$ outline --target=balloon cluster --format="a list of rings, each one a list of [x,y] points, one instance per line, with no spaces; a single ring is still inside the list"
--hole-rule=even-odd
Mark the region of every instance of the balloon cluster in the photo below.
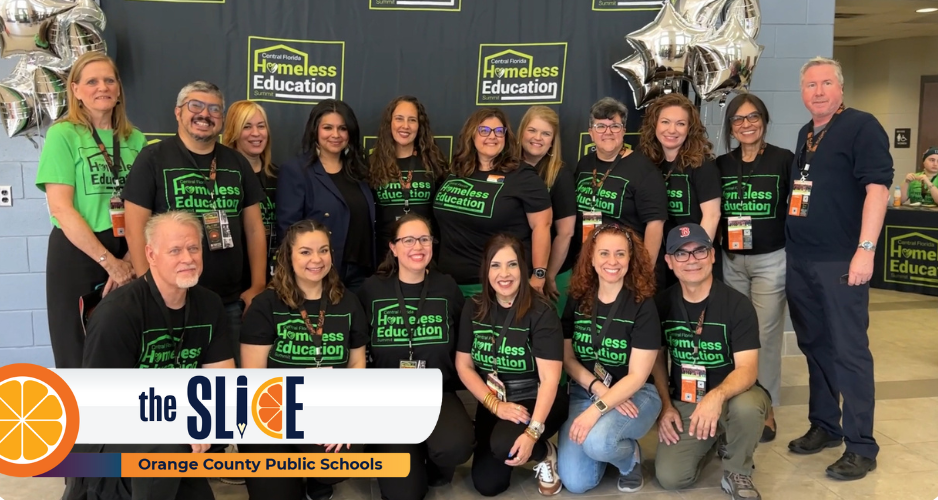
[[[0,119],[9,137],[34,135],[42,126],[46,117],[51,122],[63,116],[67,111],[67,75],[75,61],[84,53],[94,51],[106,52],[106,45],[101,34],[105,27],[106,17],[94,0],[0,0],[0,57],[7,58],[22,56],[9,77],[0,81]]]
[[[719,97],[723,103],[730,92],[748,90],[754,70],[764,48],[755,41],[761,26],[761,13],[758,0],[676,0],[675,4],[666,0],[662,9],[651,24],[626,36],[635,53],[613,65],[613,69],[628,82],[633,92],[636,108],[641,109],[662,95],[673,92],[686,92],[691,84],[697,96],[708,102]]]

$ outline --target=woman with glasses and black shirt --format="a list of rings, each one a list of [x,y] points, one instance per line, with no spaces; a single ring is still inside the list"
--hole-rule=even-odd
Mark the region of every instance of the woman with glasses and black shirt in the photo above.
[[[760,344],[758,381],[770,392],[773,408],[780,403],[781,359],[785,323],[786,285],[785,221],[787,213],[791,171],[794,155],[791,151],[767,143],[765,139],[769,122],[769,112],[761,99],[752,94],[740,94],[727,105],[723,135],[729,152],[716,159],[722,178],[723,222],[721,226],[723,257],[723,281],[750,299],[756,310],[759,324]],[[777,428],[774,413],[770,408],[760,442],[769,442],[775,438]],[[739,147],[732,150],[732,139],[738,141]]]
[[[533,289],[528,280],[528,267],[520,240],[508,234],[499,234],[489,240],[485,247],[480,275],[483,291],[467,302],[462,314],[456,358],[456,367],[461,381],[479,402],[475,420],[475,447],[471,471],[474,488],[484,496],[495,496],[509,489],[512,469],[533,460],[538,462],[535,468],[540,494],[549,496],[559,493],[561,485],[557,472],[557,447],[548,440],[561,426],[567,415],[567,393],[558,387],[562,370],[563,340],[559,317],[547,298]]]
[[[440,230],[440,245],[439,268],[443,273],[451,275],[468,298],[483,289],[477,272],[484,245],[496,233],[505,232],[518,238],[522,243],[525,258],[533,262],[534,270],[528,277],[532,286],[539,291],[543,290],[551,247],[552,204],[548,189],[532,166],[519,163],[519,146],[504,112],[497,108],[482,108],[473,113],[463,126],[448,176],[438,190],[434,200],[433,213]]]
[[[465,299],[453,278],[427,268],[433,256],[433,238],[429,222],[416,213],[408,213],[393,224],[388,254],[375,275],[366,280],[359,293],[371,331],[370,366],[377,368],[438,369],[442,372],[443,393],[438,424],[424,443],[414,445],[394,444],[372,445],[370,451],[377,453],[410,453],[410,475],[402,478],[378,478],[382,498],[388,500],[422,500],[430,487],[450,483],[457,466],[467,461],[472,454],[473,434],[472,422],[456,392],[459,382],[454,363],[457,329]]]

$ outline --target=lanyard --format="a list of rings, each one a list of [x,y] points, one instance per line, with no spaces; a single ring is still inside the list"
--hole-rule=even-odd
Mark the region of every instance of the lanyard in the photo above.
[[[684,302],[683,297],[678,289],[675,295],[675,296],[682,319],[686,325],[689,331],[693,332],[694,338],[693,364],[696,364],[699,351],[700,338],[702,334],[705,315],[706,307],[702,310],[697,322],[696,328],[692,328]]]
[[[818,136],[816,142],[814,139],[813,121],[808,123],[809,128],[807,133],[805,145],[803,149],[805,157],[804,167],[800,171],[802,181],[806,180],[809,173],[810,164],[819,145],[838,117],[845,109],[844,104],[841,104],[821,133]]]
[[[317,325],[314,329],[304,306],[298,309],[308,331],[312,337],[313,343],[315,347],[315,352],[316,368],[320,367],[323,358],[322,349],[322,337],[327,301],[327,294],[324,293],[320,300],[320,307]]]
[[[761,162],[766,147],[764,143],[752,164],[752,166],[748,175],[743,179],[743,164],[741,147],[739,150],[739,158],[736,158],[735,154],[731,155],[737,162],[738,181],[737,188],[738,197],[737,201],[741,203],[745,201],[744,196],[744,184],[748,183]]]
[[[148,270],[144,277],[148,284],[151,295],[159,307],[165,322],[170,339],[174,339],[174,330],[171,317],[169,310],[164,301],[154,281],[151,270]],[[184,338],[189,317],[190,307],[190,298],[187,291],[184,309],[184,319],[179,339],[176,343],[174,351],[175,368],[180,366],[179,359],[184,341]]]
[[[414,171],[410,169],[407,173],[406,182],[403,173],[399,171],[399,178],[402,191],[404,199],[404,207],[403,209],[405,214],[410,212],[409,203],[409,197],[412,184],[413,175]]]
[[[112,131],[113,143],[113,150],[114,156],[113,158],[107,153],[106,148],[96,130],[92,127],[92,136],[103,156],[107,166],[112,174],[113,186],[116,194],[120,191],[119,175],[121,166],[120,147],[119,139],[116,131]]]
[[[494,332],[495,323],[494,316],[495,308],[500,307],[496,304],[491,313],[491,323],[493,335],[492,338],[492,356],[493,354],[492,371],[497,378],[498,370],[498,360],[500,352],[500,349],[497,345],[497,339],[506,338],[510,326],[514,318],[515,312],[515,302],[509,310],[506,320],[501,329],[497,338],[495,337]]]
[[[598,190],[601,189],[605,181],[609,175],[621,161],[624,157],[618,152],[616,159],[603,175],[601,179],[597,180],[597,170],[594,165],[592,172],[592,179],[591,183],[592,189],[592,209],[595,211],[596,202]],[[600,161],[597,154],[594,159],[597,163]]]
[[[675,169],[677,168],[679,159],[675,159],[673,163],[670,168],[664,176],[664,181],[667,183],[669,180]]]
[[[599,301],[598,292],[592,309],[591,334],[591,339],[593,348],[594,356],[598,361],[599,357],[599,351],[602,345],[602,341],[606,338],[608,332],[612,321],[625,296],[625,285],[619,292],[616,299],[612,305],[603,323],[601,331],[602,337],[598,334],[597,330]]]
[[[416,326],[414,323],[420,321],[422,309],[426,300],[429,287],[429,278],[427,275],[424,280],[416,312],[416,320],[413,321],[407,309],[403,295],[401,283],[399,277],[396,281],[396,285],[395,289],[397,296],[401,317],[408,332],[408,338],[409,360],[413,361],[413,343],[414,333]]]

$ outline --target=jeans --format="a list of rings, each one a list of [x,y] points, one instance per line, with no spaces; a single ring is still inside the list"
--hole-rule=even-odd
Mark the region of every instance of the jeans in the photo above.
[[[627,474],[636,466],[641,466],[635,459],[635,452],[638,445],[637,440],[646,435],[657,420],[662,405],[658,392],[653,384],[645,383],[631,398],[639,410],[638,417],[634,419],[624,415],[614,408],[601,417],[590,431],[582,445],[577,444],[569,439],[569,432],[573,421],[593,403],[584,389],[578,385],[571,385],[570,403],[568,420],[562,425],[558,439],[559,446],[558,459],[558,473],[565,488],[572,493],[584,493],[596,487],[602,479],[607,464],[611,464],[619,469],[620,474]]]
[[[237,368],[241,368],[240,361],[240,335],[242,324],[242,314],[244,312],[241,301],[225,304],[225,309],[232,343],[235,363]]]
[[[777,407],[780,403],[781,361],[784,337],[786,298],[785,284],[786,280],[786,251],[782,249],[771,253],[756,255],[741,255],[730,252],[725,253],[723,262],[724,282],[750,299],[756,310],[759,326],[761,347],[759,353],[758,379],[761,385],[766,388],[771,396],[773,406]]]

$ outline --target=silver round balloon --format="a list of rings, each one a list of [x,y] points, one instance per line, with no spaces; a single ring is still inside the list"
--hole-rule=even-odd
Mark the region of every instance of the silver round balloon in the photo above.
[[[7,58],[16,55],[42,55],[55,58],[61,57],[56,48],[53,38],[55,34],[58,16],[76,7],[76,3],[62,0],[0,0],[0,57]]]
[[[758,38],[761,27],[761,8],[758,0],[730,0],[727,4],[725,15],[726,23],[732,18],[739,20],[742,25],[745,32],[754,39]]]
[[[0,82],[0,119],[7,134],[11,138],[28,134],[32,132],[38,124],[38,116],[35,109],[34,85],[32,75],[33,69],[24,58],[15,66],[11,76]]]
[[[65,115],[67,108],[67,89],[66,85],[67,77],[48,68],[44,67],[39,67],[34,71],[35,93],[36,104],[39,110],[40,110],[53,121],[58,119]]]
[[[675,10],[684,17],[686,21],[698,28],[708,30],[715,27],[716,22],[726,4],[727,0],[676,0],[675,5]]]
[[[690,66],[696,93],[705,100],[709,101],[735,90],[747,90],[751,82],[752,76],[764,47],[756,43],[754,39],[747,34],[739,20],[731,17],[710,37],[697,41],[691,49]]]
[[[688,50],[693,43],[695,39],[705,34],[705,30],[692,26],[678,13],[670,2],[666,2],[654,21],[640,30],[629,34],[626,38],[643,60],[645,65],[645,73],[643,83],[647,84],[659,80],[683,78],[686,73]]]

